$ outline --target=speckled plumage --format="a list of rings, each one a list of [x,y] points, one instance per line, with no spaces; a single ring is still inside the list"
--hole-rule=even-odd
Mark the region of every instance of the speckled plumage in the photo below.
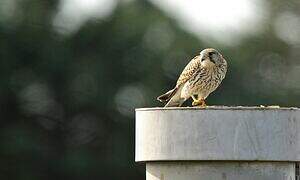
[[[201,51],[199,55],[193,58],[187,65],[179,77],[176,84],[175,88],[162,95],[157,98],[163,102],[168,102],[165,107],[177,106],[181,106],[183,102],[192,97],[194,101],[192,105],[198,105],[200,104],[205,105],[204,101],[208,96],[212,92],[217,88],[225,77],[227,70],[227,63],[220,53],[214,49],[208,48]]]

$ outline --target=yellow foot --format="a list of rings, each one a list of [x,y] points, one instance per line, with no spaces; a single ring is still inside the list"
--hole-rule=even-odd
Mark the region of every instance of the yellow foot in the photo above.
[[[206,107],[206,104],[204,100],[194,100],[192,103],[193,106]]]
[[[197,101],[193,101],[192,104],[192,106],[198,106],[200,103]]]

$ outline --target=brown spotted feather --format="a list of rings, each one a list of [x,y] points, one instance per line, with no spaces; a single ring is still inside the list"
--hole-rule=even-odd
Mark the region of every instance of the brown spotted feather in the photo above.
[[[199,69],[200,65],[200,59],[199,61],[200,56],[197,56],[193,58],[184,69],[181,74],[177,81],[176,87],[178,87],[186,82],[192,77],[194,76],[195,72]]]

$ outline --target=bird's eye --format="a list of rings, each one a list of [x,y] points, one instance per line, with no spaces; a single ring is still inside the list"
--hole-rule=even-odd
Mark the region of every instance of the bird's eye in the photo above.
[[[209,54],[208,52],[209,56],[211,56],[216,53],[212,52],[209,52]]]

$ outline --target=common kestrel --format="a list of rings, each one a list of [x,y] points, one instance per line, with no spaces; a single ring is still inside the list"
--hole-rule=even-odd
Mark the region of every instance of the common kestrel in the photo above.
[[[167,102],[166,107],[170,107],[181,106],[188,98],[192,97],[193,101],[192,105],[195,106],[199,105],[202,106],[206,106],[205,101],[209,94],[215,90],[220,84],[225,77],[227,70],[227,62],[220,53],[216,50],[212,48],[208,48],[201,51],[199,55],[193,58],[187,65],[184,69],[177,81],[175,88],[158,97],[157,99],[162,102]]]

